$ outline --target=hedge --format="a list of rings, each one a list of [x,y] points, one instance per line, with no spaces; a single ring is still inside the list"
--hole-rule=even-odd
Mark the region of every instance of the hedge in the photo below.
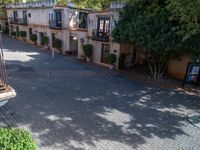
[[[0,128],[0,150],[37,150],[38,148],[36,142],[33,140],[31,135],[28,131],[24,130],[11,128],[12,129],[6,128]]]
[[[62,41],[60,39],[56,39],[55,42],[55,48],[59,49],[59,51],[62,47]]]
[[[44,44],[47,45],[49,44],[49,38],[46,36],[44,36],[43,39],[42,39]]]
[[[21,37],[25,38],[27,35],[26,31],[20,31],[20,33],[19,33]]]
[[[32,34],[31,36],[31,40],[34,42],[38,41],[37,40],[37,35],[36,34]]]
[[[86,56],[90,58],[92,55],[93,50],[93,46],[89,44],[85,44],[87,45],[83,45],[83,51],[85,55]]]
[[[113,65],[116,61],[116,55],[111,53],[109,54],[107,54],[106,59],[109,64]]]

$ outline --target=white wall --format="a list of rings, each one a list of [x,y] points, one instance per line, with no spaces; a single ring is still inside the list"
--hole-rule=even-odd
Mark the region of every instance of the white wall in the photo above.
[[[30,12],[31,16],[32,17],[28,17],[28,23],[31,24],[41,25],[45,26],[49,26],[49,13],[51,12],[52,8],[43,8],[38,9],[28,9],[27,12],[27,16]]]

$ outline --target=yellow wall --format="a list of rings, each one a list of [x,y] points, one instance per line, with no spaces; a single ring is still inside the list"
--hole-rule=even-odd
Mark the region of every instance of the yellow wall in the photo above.
[[[184,79],[187,68],[188,63],[190,60],[190,58],[188,57],[184,57],[179,60],[173,59],[169,62],[168,67],[167,74],[172,77],[180,79]]]

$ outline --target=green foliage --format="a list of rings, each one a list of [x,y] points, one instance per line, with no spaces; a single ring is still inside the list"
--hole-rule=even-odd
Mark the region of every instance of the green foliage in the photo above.
[[[5,34],[9,34],[9,29],[3,29],[2,33],[3,32]]]
[[[30,133],[24,130],[17,129],[13,129],[1,128],[0,131],[0,146],[1,150],[21,150],[19,149],[28,150],[36,150],[38,149],[36,143],[34,142]]]
[[[178,26],[175,26],[174,29],[177,33],[179,35],[183,37],[183,40],[185,40],[189,38],[193,35],[200,31],[200,21],[199,23],[200,17],[200,0],[168,0],[168,4],[167,8],[171,13],[170,20],[178,23]]]
[[[92,57],[93,47],[91,44],[85,44],[87,45],[83,45],[83,51],[86,57],[90,57],[88,58]]]
[[[120,53],[118,64],[118,68],[120,69],[124,69],[125,61],[126,55],[122,53],[121,55]]]
[[[43,39],[42,39],[44,44],[47,45],[49,44],[49,38],[46,36],[44,36]]]
[[[11,36],[16,36],[16,32],[14,31],[12,31],[11,34]]]
[[[32,34],[31,37],[31,41],[36,42],[37,40],[37,35],[36,34]]]
[[[55,42],[55,48],[59,49],[59,51],[62,47],[62,41],[60,39],[56,39]]]
[[[187,5],[191,7],[194,1],[184,0],[179,0],[175,0],[181,3],[179,4],[174,2],[174,0],[164,0],[166,1],[157,0],[147,1],[137,0],[133,0],[120,14],[120,18],[118,23],[116,27],[113,32],[113,36],[115,41],[122,42],[130,42],[135,44],[146,51],[146,58],[151,72],[152,78],[157,79],[161,78],[167,68],[167,64],[170,56],[175,55],[179,56],[187,54],[191,56],[195,55],[200,54],[200,45],[198,41],[200,38],[199,30],[197,26],[193,24],[192,14],[199,14],[199,8],[195,11],[186,13],[184,9],[185,9]],[[190,23],[189,18],[192,19]]]
[[[116,55],[111,53],[107,55],[106,58],[107,62],[112,65],[116,62]]]
[[[21,37],[25,38],[27,36],[27,32],[25,31],[20,31],[19,33]]]
[[[67,6],[67,2],[68,4],[67,0],[57,0],[57,5],[60,6]]]
[[[104,9],[109,7],[111,1],[112,2],[117,1],[115,0],[69,0],[71,1],[67,0],[69,1],[63,0],[58,0],[57,3],[57,4],[62,6],[66,6],[68,2],[70,2],[74,3],[77,7],[84,8],[89,8],[100,9]],[[128,1],[126,0],[119,0],[122,1]]]

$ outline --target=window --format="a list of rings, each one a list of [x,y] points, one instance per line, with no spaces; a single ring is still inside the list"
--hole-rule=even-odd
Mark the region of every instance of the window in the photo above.
[[[98,19],[98,25],[97,30],[99,34],[109,33],[110,29],[110,18],[108,17],[101,17],[99,18]]]
[[[15,23],[16,21],[17,23],[18,18],[18,14],[17,11],[14,11],[13,14]]]
[[[58,10],[55,11],[49,14],[49,22],[51,27],[56,27],[61,28],[62,26],[62,12]]]
[[[25,11],[23,11],[23,22],[26,23],[27,23],[27,12]]]
[[[85,28],[83,29],[87,28],[87,13],[80,12],[79,15],[79,28]]]

